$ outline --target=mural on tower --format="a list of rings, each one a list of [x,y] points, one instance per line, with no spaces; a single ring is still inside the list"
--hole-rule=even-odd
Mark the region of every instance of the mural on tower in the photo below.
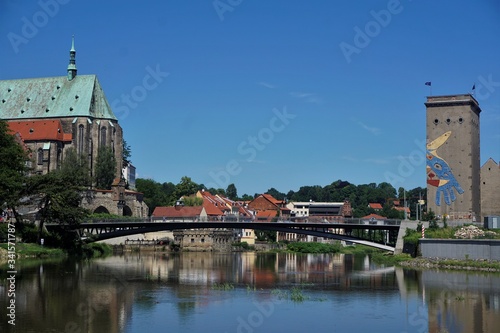
[[[447,141],[452,132],[448,131],[426,145],[427,151],[426,155],[427,159],[427,184],[431,186],[437,187],[435,202],[437,206],[441,206],[441,196],[444,196],[444,201],[447,205],[451,205],[452,202],[456,200],[455,190],[460,194],[464,193],[464,191],[454,176],[448,163],[437,154],[437,149]]]

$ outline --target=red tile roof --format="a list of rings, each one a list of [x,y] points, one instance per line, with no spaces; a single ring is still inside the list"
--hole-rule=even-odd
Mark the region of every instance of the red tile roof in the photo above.
[[[221,208],[224,208],[222,207],[216,206],[215,204],[205,198],[204,198],[203,202],[203,206],[208,216],[220,216],[224,215],[224,214]]]
[[[266,220],[270,221],[271,220],[277,216],[277,212],[274,210],[262,210],[256,212],[256,216],[257,220]]]
[[[381,209],[379,210],[383,209],[382,205],[379,203],[369,203],[369,207],[373,209]]]
[[[407,211],[405,212],[410,213],[410,208],[408,207],[394,207],[392,208],[398,211]]]
[[[262,196],[272,203],[278,206],[284,203],[284,201],[283,200],[279,200],[273,197],[272,195],[265,193],[266,194],[262,194]]]
[[[72,140],[72,133],[64,133],[60,120],[36,120],[34,121],[12,121],[7,123],[11,131],[15,133],[19,133],[24,141],[37,141],[41,140],[62,141],[66,142]]]
[[[204,206],[187,206],[179,207],[169,206],[167,207],[156,207],[152,215],[154,217],[199,217],[202,212]]]
[[[361,218],[361,219],[366,220],[366,219],[370,219],[374,218],[372,219],[383,220],[387,218],[382,216],[381,216],[377,214],[370,214],[366,216]]]

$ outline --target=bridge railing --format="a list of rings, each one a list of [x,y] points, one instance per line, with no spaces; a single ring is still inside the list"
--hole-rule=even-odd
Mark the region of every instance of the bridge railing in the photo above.
[[[368,225],[372,224],[385,225],[400,225],[402,220],[392,219],[368,219],[356,218],[320,217],[310,216],[308,217],[304,217],[282,218],[278,219],[278,222],[290,222],[313,223],[323,223],[354,224],[364,224]]]
[[[213,217],[209,216],[205,217],[180,217],[157,217],[135,218],[109,219],[91,219],[84,221],[87,223],[112,223],[135,222],[140,223],[149,222],[153,223],[170,222],[249,222],[257,223],[262,222],[273,222],[271,221],[255,221],[254,219],[246,217],[228,216]],[[276,223],[313,223],[336,224],[384,225],[400,225],[402,220],[388,219],[372,219],[350,218],[335,218],[313,217],[302,217],[298,218],[278,218]]]
[[[149,217],[139,218],[133,218],[123,217],[121,218],[103,218],[95,219],[97,218],[92,219],[88,219],[83,222],[86,223],[111,223],[115,222],[119,223],[128,222],[151,222],[151,220]]]

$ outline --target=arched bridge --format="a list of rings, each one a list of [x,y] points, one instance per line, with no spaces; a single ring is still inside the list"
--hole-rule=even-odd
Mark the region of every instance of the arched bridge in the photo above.
[[[64,226],[57,224],[46,224],[47,231],[58,232],[78,231],[82,237],[93,235],[96,237],[86,238],[88,242],[99,241],[119,237],[152,232],[177,230],[182,229],[217,228],[236,229],[246,229],[276,231],[287,233],[294,233],[334,239],[365,245],[389,251],[394,251],[394,246],[374,242],[370,240],[360,238],[352,235],[353,230],[381,230],[386,231],[395,239],[398,233],[400,227],[399,223],[392,222],[381,224],[343,223],[318,223],[285,221],[281,222],[240,222],[208,221],[204,222],[188,221],[174,221],[170,222],[108,222],[84,223],[73,226]]]

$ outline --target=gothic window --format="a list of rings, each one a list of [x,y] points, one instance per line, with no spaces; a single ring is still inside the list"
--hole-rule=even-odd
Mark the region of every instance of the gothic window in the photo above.
[[[84,127],[83,125],[79,125],[78,132],[78,155],[81,156],[84,150]]]
[[[107,131],[106,127],[102,127],[101,129],[101,133],[100,142],[101,147],[106,146],[106,135]]]
[[[39,148],[37,152],[37,163],[38,165],[42,165],[43,163],[43,149],[41,148]]]

